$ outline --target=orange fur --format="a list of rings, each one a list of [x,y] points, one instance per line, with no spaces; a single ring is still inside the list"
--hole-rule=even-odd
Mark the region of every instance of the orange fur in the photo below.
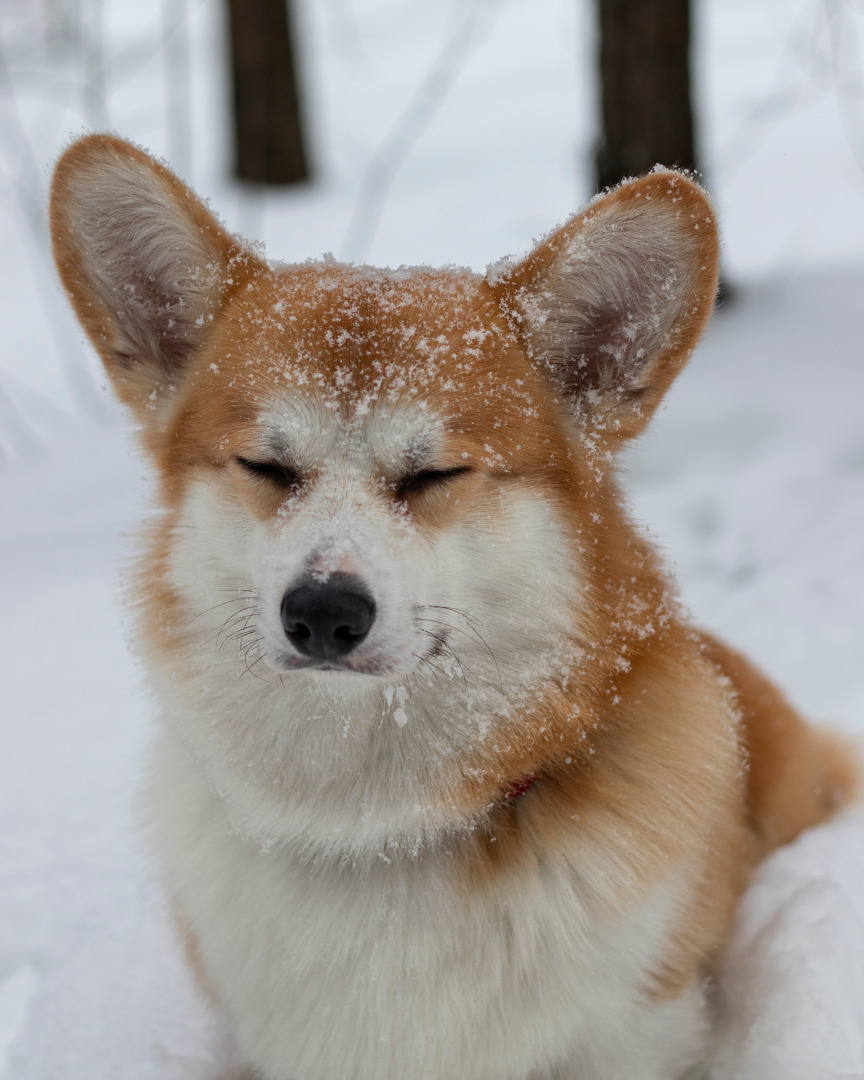
[[[392,304],[380,302],[381,276],[372,281],[351,267],[302,266],[273,271],[245,253],[231,288],[223,292],[218,318],[178,390],[168,424],[144,427],[144,441],[159,466],[165,515],[152,537],[146,572],[148,638],[155,649],[170,652],[186,627],[164,570],[177,508],[199,470],[209,470],[263,519],[274,516],[280,499],[256,488],[230,464],[250,443],[257,404],[285,389],[285,365],[276,359],[302,354],[313,379],[330,386],[348,371],[347,401],[383,394],[388,384],[410,377],[403,390],[451,413],[456,399],[462,420],[449,434],[448,461],[475,460],[491,442],[500,464],[487,471],[492,483],[534,483],[561,505],[571,523],[574,546],[588,561],[591,625],[579,629],[592,648],[585,680],[538,704],[523,726],[523,737],[470,763],[462,791],[441,793],[468,808],[499,798],[514,777],[539,773],[544,784],[517,806],[501,805],[502,836],[525,818],[553,846],[564,845],[560,823],[599,806],[647,805],[662,784],[645,763],[677,777],[683,806],[724,805],[738,787],[716,792],[698,767],[711,753],[681,731],[680,712],[646,732],[624,721],[647,710],[640,697],[652,691],[661,712],[677,694],[678,671],[668,671],[660,685],[646,676],[652,667],[696,663],[701,652],[728,679],[744,719],[749,766],[748,819],[763,852],[823,819],[851,790],[855,770],[828,739],[813,733],[745,659],[707,636],[692,638],[685,629],[653,550],[628,523],[612,475],[595,473],[594,461],[573,458],[558,423],[556,394],[515,349],[508,325],[515,297],[542,277],[556,255],[596,213],[591,207],[487,286],[461,271],[421,271],[391,278]],[[173,198],[206,234],[224,265],[241,249],[187,188],[142,152],[104,136],[89,136],[71,147],[56,170],[52,203],[52,232],[58,267],[70,298],[122,394],[141,413],[142,395],[117,368],[112,352],[113,320],[91,293],[66,217],[68,179],[95,150],[129,156],[144,169],[152,167]],[[597,427],[599,441],[614,447],[642,429],[693,348],[710,313],[716,279],[717,233],[699,190],[675,173],[677,212],[702,223],[702,243],[693,256],[707,272],[671,346],[656,359],[653,382],[624,424]],[[490,343],[477,346],[477,365],[463,378],[444,361],[426,381],[411,388],[410,371],[430,363],[430,354],[456,355],[459,345],[446,331],[466,323],[490,329]],[[488,497],[489,482],[477,474],[464,480],[450,504],[413,507],[420,525],[444,530],[460,504]],[[644,821],[634,835],[634,847],[667,861],[676,843],[677,808],[668,819],[668,834]],[[607,195],[602,208],[660,198],[671,176],[660,172]],[[255,313],[272,311],[280,301],[308,311],[302,327]],[[648,611],[668,621],[644,642],[637,619]],[[733,844],[748,863],[749,846],[740,836]],[[639,797],[622,799],[620,790],[636,784]],[[728,875],[738,889],[743,876],[736,866]],[[739,830],[738,811],[730,808],[733,834]],[[538,427],[548,435],[541,443],[532,436]],[[715,873],[706,873],[706,888],[713,888]]]
[[[713,307],[719,249],[713,213],[700,188],[679,173],[657,172],[609,193],[540,244],[529,256],[482,281],[464,270],[376,272],[328,263],[271,269],[226,232],[184,185],[139,150],[102,135],[75,143],[58,165],[52,200],[52,236],[60,274],[73,305],[123,399],[134,410],[159,477],[162,514],[148,532],[135,586],[141,608],[141,648],[155,665],[175,665],[194,619],[172,575],[172,557],[189,491],[203,478],[220,499],[266,527],[274,526],[285,502],[284,491],[262,485],[238,460],[259,454],[261,407],[302,390],[346,421],[374,407],[413,403],[449,419],[433,469],[471,468],[442,491],[433,488],[404,498],[414,528],[430,545],[472,514],[495,525],[507,492],[521,489],[540,496],[563,526],[580,579],[571,619],[568,666],[546,680],[514,721],[499,716],[500,736],[471,746],[457,773],[430,774],[424,795],[443,812],[479,824],[448,842],[455,887],[467,898],[505,896],[563,867],[585,878],[597,920],[623,917],[669,882],[677,918],[659,960],[639,988],[648,1001],[673,1001],[711,970],[751,867],[764,853],[824,819],[856,790],[857,770],[838,740],[810,729],[772,685],[735,651],[690,628],[650,542],[629,521],[611,459],[623,442],[641,432],[697,342]],[[75,221],[81,175],[95,175],[99,160],[141,172],[190,227],[222,276],[197,321],[159,331],[167,358],[161,373],[129,361],[130,324],[119,298],[93,275]],[[567,254],[603,220],[652,221],[659,205],[666,232],[681,236],[674,269],[689,287],[639,376],[606,393],[615,298],[595,297],[587,305],[595,319],[582,344],[594,362],[571,363],[564,380],[552,378]],[[378,459],[364,491],[383,514],[393,507],[400,463]],[[191,965],[209,986],[206,957],[183,929]],[[537,778],[520,799],[505,798],[516,780]],[[321,462],[302,463],[307,485],[314,489]],[[539,295],[548,308],[532,321],[530,303]]]
[[[761,853],[791,841],[804,829],[825,821],[841,806],[856,796],[859,779],[857,756],[851,745],[832,733],[813,729],[797,714],[779,690],[742,655],[709,635],[702,635],[703,652],[729,682],[741,712],[748,774],[747,803],[748,819]]]

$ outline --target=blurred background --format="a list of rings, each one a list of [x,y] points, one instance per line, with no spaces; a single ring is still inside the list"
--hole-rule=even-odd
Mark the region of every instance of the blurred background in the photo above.
[[[45,194],[51,165],[68,140],[89,130],[112,130],[150,149],[205,195],[233,229],[265,243],[272,256],[291,261],[331,253],[340,259],[388,264],[456,263],[482,270],[489,261],[525,248],[606,184],[659,162],[698,167],[719,208],[725,239],[725,277],[734,287],[764,276],[864,261],[864,0],[335,0],[24,0],[0,0],[0,293],[6,342],[0,356],[0,444],[8,455],[40,420],[38,399],[72,410],[92,407],[93,368],[46,262]]]
[[[151,723],[150,707],[125,641],[128,623],[116,586],[149,496],[147,470],[54,276],[44,209],[52,164],[69,140],[91,130],[112,130],[167,160],[234,229],[287,262],[322,256],[387,265],[445,263],[483,268],[505,254],[520,253],[607,183],[655,163],[696,166],[716,203],[724,238],[723,272],[728,292],[693,359],[623,471],[634,512],[658,538],[698,621],[751,653],[810,715],[864,733],[864,0],[289,0],[0,0],[0,769],[0,1079],[13,1080],[209,1077],[206,1027],[186,995],[130,808]],[[774,1045],[794,1048],[770,1070],[735,1064],[724,1077],[786,1080],[796,1072],[795,1038],[818,1048],[805,1025],[792,1026]],[[847,1031],[864,1031],[838,1007],[832,1014]]]

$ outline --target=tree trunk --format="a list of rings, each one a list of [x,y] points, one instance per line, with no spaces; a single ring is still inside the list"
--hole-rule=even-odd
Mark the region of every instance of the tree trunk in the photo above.
[[[656,164],[695,169],[695,159],[689,61],[689,0],[598,0],[600,28],[600,70],[603,131],[596,158],[598,191],[626,177],[641,174]]]
[[[235,173],[241,179],[277,184],[289,184],[307,179],[310,173],[304,141],[301,102],[297,83],[290,15],[290,0],[228,0],[234,95],[235,149]]]

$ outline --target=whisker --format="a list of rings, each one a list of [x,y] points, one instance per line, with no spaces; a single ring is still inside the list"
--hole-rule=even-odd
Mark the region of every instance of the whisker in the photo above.
[[[260,681],[268,682],[268,679],[263,679],[253,670],[257,664],[261,662],[266,655],[266,651],[262,651],[261,655],[250,665],[248,661],[249,654],[256,645],[261,643],[264,639],[259,637],[256,641],[251,644],[246,650],[243,657],[245,670],[241,672],[240,679],[247,673],[251,674]]]
[[[256,595],[249,596],[243,595],[237,596],[232,599],[220,602],[206,609],[198,614],[189,622],[188,626],[190,626],[199,619],[210,612],[228,604],[235,603],[242,601],[257,601],[258,597],[256,591]],[[221,591],[241,591],[239,590],[218,590]]]
[[[470,631],[486,651],[495,666],[500,692],[504,695],[503,682],[497,659],[483,636],[477,629],[475,625],[478,621],[467,613],[455,608],[443,605],[425,605],[425,609],[434,609],[444,611],[451,611],[465,619]],[[418,617],[418,621],[430,622],[444,627],[453,632],[462,634],[467,637],[468,633],[444,620]]]
[[[249,623],[258,613],[257,607],[243,609],[225,622],[216,635],[216,644],[217,652],[220,652],[228,640],[237,635],[246,632],[249,627]],[[241,620],[243,620],[239,630],[233,630],[233,625]],[[227,636],[220,645],[219,639],[224,632]],[[248,611],[249,612],[244,619],[244,614]]]
[[[433,678],[440,682],[441,677],[441,673],[436,666],[431,662],[429,658],[424,657],[417,653],[410,654],[421,664],[428,668],[431,673]],[[416,673],[413,673],[411,678],[415,677]]]
[[[222,634],[228,631],[236,623],[245,618],[247,622],[257,613],[257,608],[253,606],[247,606],[236,612],[229,614],[218,629],[205,639],[204,644],[208,644],[213,641],[217,641],[217,650],[219,639]]]
[[[470,671],[470,666],[465,665],[453,647],[446,639],[443,635],[437,634],[424,628],[420,628],[420,630],[435,641],[437,646],[447,652],[453,659],[457,667],[457,673],[462,678],[466,691],[468,688],[467,679],[465,673],[466,669]],[[446,667],[442,668],[452,681],[452,675],[448,672]]]
[[[470,624],[477,624],[486,629],[485,625],[480,619],[461,609],[445,605],[424,605],[426,608],[435,610],[450,611],[465,619]]]
[[[217,651],[221,653],[230,641],[237,641],[242,646],[244,637],[245,638],[258,633],[257,628],[252,628],[239,630],[227,636],[218,647]]]

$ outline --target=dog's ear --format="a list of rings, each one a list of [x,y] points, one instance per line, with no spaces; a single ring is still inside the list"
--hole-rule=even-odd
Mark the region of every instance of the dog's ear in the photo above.
[[[716,291],[719,247],[714,213],[702,189],[685,175],[672,171],[657,171],[600,196],[521,261],[491,270],[487,278],[531,356],[547,371],[581,422],[613,444],[639,433],[696,344],[712,310]]]
[[[137,410],[157,408],[170,390],[178,385],[192,357],[205,340],[226,297],[263,265],[220,225],[198,198],[167,169],[136,147],[112,136],[94,135],[83,138],[66,150],[56,167],[51,190],[50,223],[55,260],[63,284],[78,317],[102,359],[123,401]]]

